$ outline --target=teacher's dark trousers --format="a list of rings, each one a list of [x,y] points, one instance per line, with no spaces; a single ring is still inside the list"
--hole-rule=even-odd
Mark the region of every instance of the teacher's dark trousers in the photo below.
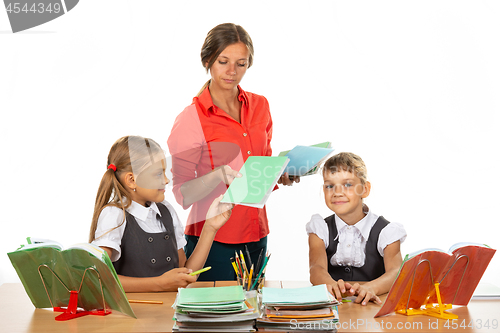
[[[259,255],[262,249],[262,261],[263,261],[266,253],[267,245],[267,236],[258,241],[239,244],[227,244],[214,241],[205,264],[204,267],[210,266],[213,268],[199,275],[198,281],[223,281],[236,280],[236,274],[231,263],[230,258],[235,256],[235,252],[240,253],[241,250],[245,256],[246,264],[250,271],[250,265],[248,261],[245,249],[245,245],[247,246],[250,253],[252,263],[256,265]],[[185,235],[187,243],[184,249],[187,259],[192,254],[199,238],[198,236]]]

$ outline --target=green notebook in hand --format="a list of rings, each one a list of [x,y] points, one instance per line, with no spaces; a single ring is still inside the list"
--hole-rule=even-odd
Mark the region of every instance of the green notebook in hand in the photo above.
[[[70,291],[78,291],[78,307],[88,311],[103,309],[103,297],[107,309],[115,310],[129,316],[136,318],[123,289],[111,261],[106,252],[94,245],[86,243],[78,244],[64,250],[61,244],[53,241],[28,238],[28,244],[22,246],[15,251],[8,253],[9,258],[17,273],[31,301],[36,308],[67,307],[70,299]]]
[[[289,158],[285,156],[250,156],[239,171],[243,177],[234,179],[224,195],[221,202],[238,204],[258,208],[263,208],[269,196],[286,166],[289,162]]]

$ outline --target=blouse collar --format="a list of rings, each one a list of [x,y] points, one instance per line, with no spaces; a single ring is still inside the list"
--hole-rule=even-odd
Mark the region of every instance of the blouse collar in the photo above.
[[[208,86],[207,86],[200,95],[194,98],[193,97],[193,102],[197,102],[195,101],[198,100],[198,102],[201,107],[201,109],[204,113],[204,114],[208,116],[210,112],[214,113],[215,111],[215,107],[216,107],[213,103],[213,102]],[[248,106],[248,97],[246,92],[238,85],[239,92],[238,96],[238,100],[242,102],[246,105]]]
[[[146,221],[150,211],[153,213],[153,216],[157,216],[155,215],[158,214],[161,216],[161,214],[155,202],[151,203],[149,207],[142,206],[142,205],[134,201],[133,200],[131,204],[127,209],[127,211],[136,218],[141,220],[142,221]]]
[[[365,240],[367,240],[369,236],[373,222],[376,217],[375,213],[372,213],[368,206],[364,205],[363,210],[366,215],[359,221],[353,225],[350,226],[346,223],[339,217],[335,214],[335,221],[338,232],[336,239],[338,238],[340,233],[346,232],[345,228],[352,227],[356,228]]]

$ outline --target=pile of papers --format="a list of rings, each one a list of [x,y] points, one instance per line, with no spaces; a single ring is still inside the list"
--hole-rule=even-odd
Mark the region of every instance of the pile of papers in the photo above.
[[[259,314],[256,302],[256,291],[253,292],[254,297],[246,297],[242,287],[240,286],[230,286],[226,287],[192,288],[179,288],[176,300],[173,306],[175,310],[174,317],[175,323],[173,327],[173,332],[255,332],[254,323]]]
[[[336,324],[338,321],[338,312],[337,307],[339,303],[328,291],[325,284],[302,288],[270,288],[266,287],[262,288],[262,304],[264,312],[262,317],[257,319],[257,327],[259,331],[313,331],[336,332]]]

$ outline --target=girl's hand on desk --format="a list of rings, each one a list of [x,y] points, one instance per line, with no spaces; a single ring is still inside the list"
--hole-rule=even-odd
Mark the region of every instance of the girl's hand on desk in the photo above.
[[[327,288],[330,293],[339,301],[341,301],[343,297],[346,293],[346,289],[345,285],[348,284],[341,279],[340,279],[336,281],[335,282],[334,280],[332,284],[327,284]]]
[[[352,296],[353,295],[359,295],[354,301],[356,303],[360,303],[363,305],[367,305],[370,300],[377,304],[382,304],[382,302],[368,283],[363,285],[361,285],[358,283],[351,284],[346,282],[344,287],[347,289],[347,293]]]
[[[190,276],[189,274],[193,270],[183,267],[181,268],[174,268],[158,277],[159,285],[161,290],[166,291],[176,291],[180,287],[185,288],[189,284],[195,282],[198,278],[195,276]]]

